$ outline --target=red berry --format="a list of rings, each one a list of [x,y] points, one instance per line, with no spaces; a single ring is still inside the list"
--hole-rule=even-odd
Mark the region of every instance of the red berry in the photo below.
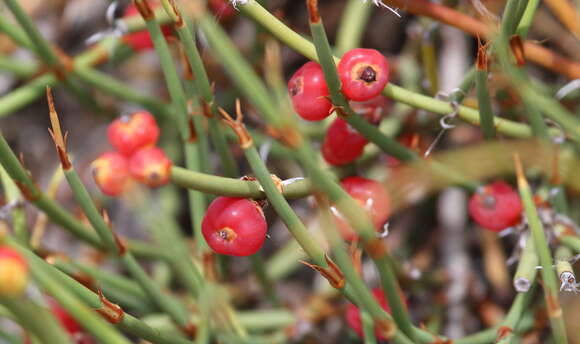
[[[469,214],[480,226],[491,231],[498,232],[506,228],[517,224],[521,220],[522,204],[519,195],[510,185],[503,181],[497,181],[492,184],[484,186],[473,195],[469,202]]]
[[[362,323],[361,318],[360,309],[350,302],[347,307],[346,314],[346,320],[348,325],[359,337],[364,338],[362,327]],[[390,314],[391,312],[386,300],[384,294],[383,290],[379,288],[374,288],[372,291],[373,296],[384,310]],[[380,340],[386,340],[386,339],[375,326],[375,336]]]
[[[76,320],[60,305],[57,301],[50,297],[47,297],[47,302],[53,314],[60,323],[61,325],[74,341],[75,344],[91,344],[95,342],[91,338]]]
[[[330,116],[332,105],[328,98],[329,93],[321,66],[318,63],[310,61],[305,64],[299,69],[294,74],[288,82],[288,90],[294,109],[298,115],[307,120],[314,121],[318,121]]]
[[[384,114],[384,111],[387,104],[387,98],[382,95],[379,95],[366,101],[356,102],[358,101],[350,101],[349,103],[354,112],[360,115],[365,117],[368,121],[374,124],[379,124]]]
[[[335,166],[343,165],[354,162],[362,153],[364,148],[368,141],[353,128],[342,118],[336,118],[328,129],[322,147],[322,154],[326,162]]]
[[[342,93],[349,99],[357,101],[363,101],[368,100],[380,94],[385,87],[389,80],[389,67],[387,59],[375,49],[366,49],[356,48],[345,53],[338,65],[338,71],[342,85]]]
[[[210,9],[218,19],[226,21],[230,19],[234,16],[236,12],[234,8],[229,4],[227,0],[208,0],[208,5]]]
[[[108,137],[110,142],[117,151],[124,155],[129,156],[139,149],[148,146],[155,145],[159,137],[160,130],[153,115],[145,111],[139,111],[130,115],[122,116],[111,123],[108,129]]]
[[[151,49],[153,48],[153,43],[147,30],[138,31],[124,35],[123,38],[124,42],[138,52]],[[132,1],[127,7],[124,12],[123,17],[125,18],[130,17],[136,15],[140,16],[139,12],[137,8]],[[171,35],[172,31],[171,27],[165,25],[160,27],[165,37]],[[158,5],[157,1],[154,1],[149,3],[152,8]]]
[[[153,147],[146,147],[139,150],[130,157],[129,162],[129,172],[132,177],[138,181],[150,187],[157,187],[162,186],[168,183],[170,176],[172,163],[161,148]]]
[[[343,189],[349,193],[365,210],[372,220],[377,231],[382,229],[384,224],[390,215],[390,199],[384,186],[380,183],[370,179],[355,176],[343,179],[341,182]],[[356,240],[358,236],[355,230],[351,227],[346,219],[333,207],[332,209],[335,216],[337,227],[345,240],[350,241]]]
[[[124,191],[129,179],[128,161],[124,156],[116,152],[106,152],[99,156],[92,164],[93,177],[98,187],[105,195],[112,196],[118,196]]]
[[[250,200],[241,198],[222,197],[218,197],[209,206],[202,222],[202,232],[206,241],[211,249],[220,254],[235,256],[248,256],[257,252],[261,247],[266,239],[267,225],[264,215],[260,207],[254,202]]]
[[[19,296],[24,293],[28,281],[29,269],[26,261],[19,252],[8,246],[0,246],[0,297],[5,298],[10,298]]]

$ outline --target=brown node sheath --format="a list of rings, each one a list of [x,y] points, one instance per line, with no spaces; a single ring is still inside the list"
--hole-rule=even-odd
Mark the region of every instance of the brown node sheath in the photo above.
[[[561,308],[559,303],[557,294],[553,293],[550,291],[546,291],[547,309],[549,319],[550,318],[561,318],[562,316],[562,308]]]
[[[105,222],[110,229],[112,233],[117,249],[118,254],[119,256],[123,256],[127,251],[127,249],[126,245],[119,235],[114,231],[113,230],[112,224],[110,220],[110,218],[107,211],[103,209],[102,214],[102,216]]]
[[[198,329],[197,325],[193,323],[190,323],[186,325],[179,328],[184,334],[190,338],[196,338]]]
[[[519,35],[512,35],[509,42],[511,50],[516,60],[517,67],[521,67],[525,65],[526,61],[523,41]]]
[[[316,23],[320,22],[320,18],[318,10],[318,1],[316,0],[307,0],[307,6],[309,14],[309,19],[311,23]]]
[[[189,143],[193,143],[197,141],[197,134],[195,128],[195,124],[192,118],[189,118],[188,120],[189,132],[189,136],[188,141]]]
[[[102,308],[96,309],[96,312],[103,316],[106,320],[112,324],[117,324],[121,322],[124,316],[124,312],[122,308],[118,305],[111,302],[105,298],[101,290],[102,289],[98,289],[98,295],[101,302],[103,306]]]
[[[365,244],[365,248],[368,254],[370,255],[372,259],[379,259],[386,255],[388,251],[387,247],[384,242],[381,238],[374,238],[370,240]]]
[[[218,108],[219,111],[223,118],[222,119],[223,123],[229,126],[234,132],[238,136],[239,143],[242,149],[246,149],[250,148],[253,144],[253,140],[243,123],[243,114],[241,110],[241,104],[239,100],[240,99],[236,99],[236,119],[232,118],[223,108]]]
[[[218,280],[217,275],[218,277],[215,261],[215,255],[210,251],[205,251],[202,255],[202,261],[203,269],[205,276],[206,279],[211,282],[217,282]]]
[[[489,44],[483,44],[481,39],[479,35],[477,37],[478,41],[478,45],[476,61],[476,66],[477,70],[488,70],[488,64],[489,62],[487,52],[487,45]]]
[[[13,181],[20,191],[22,195],[27,201],[32,202],[33,202],[39,198],[39,194],[35,191],[37,190],[30,190],[25,184],[20,181],[14,179]]]
[[[177,5],[174,0],[169,0],[169,4],[170,4],[174,13],[176,17],[175,23],[174,24],[175,28],[179,29],[184,27],[185,25],[185,23],[181,14],[177,7]]]
[[[211,109],[212,104],[205,101],[206,100],[200,99],[202,106],[203,113],[206,118],[210,118],[214,116],[213,115]]]
[[[154,19],[155,15],[147,0],[134,0],[134,3],[138,11],[145,21],[149,21]]]
[[[500,341],[513,332],[512,328],[511,328],[507,326],[502,326],[498,328],[497,333],[496,342],[498,342]]]
[[[305,261],[299,261],[303,264],[315,270],[328,280],[332,287],[338,289],[343,289],[346,283],[344,275],[337,265],[329,258],[327,254],[325,254],[325,259],[329,267],[324,267],[310,263]]]
[[[392,338],[395,334],[397,330],[397,328],[393,321],[389,320],[385,318],[376,318],[372,320],[374,320],[377,330],[384,338],[388,339]]]
[[[55,109],[54,102],[50,86],[46,86],[46,93],[49,109],[49,113],[52,129],[48,129],[51,136],[53,140],[62,165],[63,170],[67,171],[71,169],[72,165],[68,157],[66,146],[66,140],[69,133],[65,133],[63,137],[58,115]]]

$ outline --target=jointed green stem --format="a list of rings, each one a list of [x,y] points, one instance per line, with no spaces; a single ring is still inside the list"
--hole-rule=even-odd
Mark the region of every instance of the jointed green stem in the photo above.
[[[80,299],[86,305],[94,309],[102,308],[103,306],[98,296],[86,287],[52,266],[32,252],[13,242],[9,242],[26,257],[33,273],[38,272],[44,277],[47,277],[43,281],[50,279],[50,281],[45,283],[38,281],[42,285],[51,293],[56,290],[59,294],[67,294],[70,292]],[[125,313],[118,324],[116,326],[122,330],[136,336],[157,344],[186,344],[191,342],[171,335],[169,336],[160,333],[129,314]],[[104,341],[104,343],[117,343],[120,341]]]
[[[544,285],[544,292],[547,306],[547,310],[556,343],[561,344],[567,343],[566,332],[565,326],[562,317],[562,312],[558,299],[559,287],[552,267],[553,261],[548,244],[546,240],[543,226],[538,214],[533,198],[532,192],[522,170],[521,165],[518,165],[518,185],[524,208],[532,236],[542,268],[541,273]]]
[[[373,8],[371,4],[365,4],[358,0],[348,0],[344,10],[343,9],[343,14],[337,34],[335,51],[339,56],[351,49],[358,47],[363,35],[366,24],[372,13]]]
[[[55,318],[50,310],[37,304],[30,300],[24,299],[0,298],[0,303],[7,308],[24,328],[30,331],[43,343],[56,343],[71,344],[72,342],[70,337],[63,329]]]

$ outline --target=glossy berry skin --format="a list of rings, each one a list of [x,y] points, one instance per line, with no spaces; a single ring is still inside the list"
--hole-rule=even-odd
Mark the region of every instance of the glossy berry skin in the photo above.
[[[322,154],[326,162],[334,166],[338,166],[351,163],[361,156],[364,146],[369,142],[344,120],[338,116],[329,127],[322,145]]]
[[[209,8],[216,17],[220,20],[226,21],[230,19],[235,16],[236,12],[232,5],[226,0],[208,0],[207,4]]]
[[[159,187],[168,183],[170,178],[172,162],[167,156],[164,151],[157,147],[146,147],[139,150],[130,157],[129,162],[129,172],[131,176],[138,181],[150,187]]]
[[[329,93],[321,66],[318,63],[310,61],[305,64],[299,69],[294,74],[288,82],[288,90],[294,109],[299,116],[307,120],[314,121],[318,121],[330,116],[332,105],[328,98]]]
[[[391,208],[390,203],[390,199],[384,185],[376,181],[369,179],[356,176],[346,178],[341,181],[341,185],[345,191],[359,203],[371,218],[377,231],[382,230],[384,223],[389,219]],[[331,207],[332,211],[334,215],[337,226],[344,240],[352,241],[358,238],[356,231],[350,226],[348,222],[338,211],[335,207]]]
[[[249,199],[225,197],[222,196],[215,199],[208,208],[202,222],[202,232],[206,241],[211,249],[219,254],[234,256],[248,256],[257,252],[262,246],[266,238],[267,230],[267,223],[261,208],[254,202]]]
[[[129,156],[139,149],[145,147],[155,145],[160,135],[160,130],[153,115],[145,111],[139,111],[130,115],[122,116],[111,123],[108,129],[108,138],[113,147],[120,153],[126,156]]]
[[[497,232],[519,223],[523,209],[521,200],[518,193],[510,185],[503,181],[497,181],[493,183],[485,186],[472,195],[468,207],[470,216],[482,227],[492,231]]]
[[[349,303],[346,310],[346,320],[348,325],[359,337],[364,338],[364,335],[362,327],[362,322],[361,318],[360,309],[353,304]],[[379,304],[387,313],[391,313],[390,309],[385,298],[383,290],[379,288],[375,288],[371,291],[375,299]],[[375,335],[377,339],[382,340],[386,340],[386,338],[380,333],[375,326]]]
[[[378,125],[382,119],[385,114],[385,108],[387,105],[387,98],[380,94],[379,95],[368,100],[364,101],[350,101],[349,103],[354,112],[364,117],[368,121],[374,125]]]
[[[0,297],[5,298],[10,298],[17,297],[23,294],[26,288],[28,281],[29,270],[27,262],[19,252],[8,246],[0,246]]]
[[[131,33],[129,33],[123,36],[123,41],[133,49],[137,52],[153,49],[153,43],[149,34],[148,30],[142,30]],[[139,12],[137,8],[132,1],[126,8],[123,14],[123,17],[130,17],[135,15],[140,16]],[[172,34],[172,30],[169,26],[165,25],[161,26],[161,30],[166,37]],[[153,9],[158,3],[156,1],[150,1],[150,5]]]
[[[116,152],[105,152],[98,157],[91,165],[94,179],[97,186],[103,194],[114,197],[120,195],[125,189],[129,181],[129,176],[128,161],[126,157]]]
[[[389,65],[387,59],[381,54],[377,50],[357,48],[346,52],[338,64],[338,72],[342,85],[342,92],[347,99],[358,101],[366,101],[380,94],[385,87],[389,80]]]
[[[80,325],[57,301],[50,297],[47,297],[47,303],[49,306],[51,311],[55,317],[59,322],[66,332],[68,333],[75,344],[93,344],[94,342],[92,339]]]

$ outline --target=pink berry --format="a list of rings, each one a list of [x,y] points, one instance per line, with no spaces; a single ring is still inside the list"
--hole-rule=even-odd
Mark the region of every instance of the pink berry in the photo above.
[[[377,231],[382,230],[383,226],[390,216],[390,199],[387,193],[384,185],[376,181],[356,176],[346,178],[341,181],[341,186],[363,207],[372,220]],[[333,207],[332,209],[334,213],[337,226],[345,241],[352,241],[358,238],[356,231],[351,227],[346,219]]]
[[[53,314],[60,323],[61,325],[70,336],[75,344],[93,344],[94,342],[92,339],[75,319],[60,305],[57,301],[50,297],[47,297],[47,302]]]
[[[469,214],[481,227],[495,232],[499,232],[506,228],[518,224],[521,218],[522,204],[519,195],[510,185],[503,181],[497,181],[493,183],[485,186],[473,194],[469,202]]]
[[[342,86],[342,93],[349,99],[357,101],[363,101],[368,100],[380,94],[385,87],[389,80],[389,65],[387,59],[381,54],[377,50],[357,48],[349,51],[345,53],[338,65],[338,71]]]
[[[11,247],[2,245],[0,248],[0,298],[12,298],[17,297],[23,294],[26,288],[28,282],[29,270],[28,263],[20,253]]]
[[[153,43],[147,30],[142,30],[131,33],[129,33],[123,36],[123,41],[128,45],[134,50],[138,52],[148,50],[153,48]],[[140,16],[139,12],[137,8],[132,1],[127,7],[124,12],[123,17],[130,17],[135,15]],[[165,37],[170,36],[172,32],[172,28],[164,24],[161,29]],[[149,5],[153,8],[159,5],[157,1],[151,1]]]
[[[314,121],[318,121],[330,116],[332,105],[328,98],[329,93],[321,66],[318,63],[310,61],[305,64],[299,69],[294,74],[288,82],[288,90],[294,109],[298,115],[307,120]]]
[[[202,232],[206,241],[211,249],[219,254],[235,256],[248,256],[257,252],[262,246],[266,238],[267,228],[267,224],[263,213],[259,205],[250,200],[241,198],[222,197],[218,197],[209,206],[202,222]]]
[[[361,318],[360,309],[350,302],[347,307],[346,314],[346,320],[348,325],[359,337],[364,338],[362,327],[362,322]],[[384,310],[390,314],[391,312],[390,307],[389,307],[385,298],[383,290],[379,288],[374,288],[372,291],[373,296]],[[375,336],[380,340],[387,340],[380,332],[375,325]]]
[[[338,116],[333,122],[328,129],[322,147],[322,154],[326,162],[332,165],[337,166],[348,164],[353,162],[362,154],[364,147],[368,141],[353,128],[343,119]]]
[[[105,195],[112,196],[118,196],[124,191],[129,180],[128,160],[124,156],[116,152],[107,152],[100,155],[97,159],[92,162],[93,177],[98,187]]]
[[[155,145],[160,135],[160,130],[153,115],[145,111],[140,111],[129,115],[123,116],[113,121],[108,128],[108,137],[110,142],[117,151],[125,156],[129,156],[136,151],[141,148]]]
[[[168,183],[170,178],[172,162],[161,149],[156,147],[146,147],[139,150],[130,157],[129,162],[129,172],[132,177],[138,181],[150,187],[159,187]]]

